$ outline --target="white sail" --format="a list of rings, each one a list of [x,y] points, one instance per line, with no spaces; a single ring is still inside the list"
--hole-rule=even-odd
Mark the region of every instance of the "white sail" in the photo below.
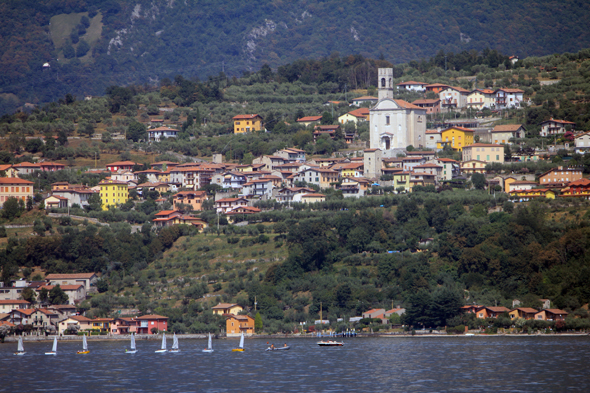
[[[244,336],[243,332],[242,332],[239,345],[239,348],[242,349],[244,348]]]
[[[208,342],[208,346],[207,348],[208,350],[212,350],[212,340],[211,333],[209,333]]]
[[[54,337],[53,347],[52,348],[52,352],[57,352],[57,337]]]
[[[178,338],[176,337],[175,332],[173,336],[173,341],[172,350],[178,350],[179,348],[178,342]]]
[[[161,348],[162,350],[166,350],[166,337],[164,332],[163,335]]]
[[[83,335],[83,351],[87,351],[88,349],[87,340],[86,335]]]
[[[131,335],[131,341],[130,348],[133,352],[134,351],[136,350],[136,346],[135,341],[134,334]]]
[[[20,336],[18,342],[18,352],[24,352],[23,340],[22,336]]]

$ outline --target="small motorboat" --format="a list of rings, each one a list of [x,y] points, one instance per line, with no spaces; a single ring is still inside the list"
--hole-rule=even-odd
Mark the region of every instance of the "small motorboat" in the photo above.
[[[317,342],[317,345],[322,346],[342,346],[345,344],[342,342],[335,341],[331,340],[325,341],[321,340],[323,341]]]
[[[272,346],[268,348],[264,351],[271,351],[284,350],[288,350],[292,347],[288,346],[278,347],[272,347]]]

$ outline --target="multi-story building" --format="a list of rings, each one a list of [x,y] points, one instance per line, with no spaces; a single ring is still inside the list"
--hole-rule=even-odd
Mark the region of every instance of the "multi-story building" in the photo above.
[[[476,143],[464,147],[462,150],[462,160],[465,161],[474,160],[483,161],[487,163],[504,163],[504,148],[502,145],[494,144]]]
[[[521,139],[525,137],[525,127],[521,124],[509,124],[505,125],[497,125],[492,129],[491,134],[492,143],[499,144],[504,144],[513,143],[509,141],[512,139]]]
[[[169,138],[176,138],[180,130],[166,127],[160,127],[156,128],[147,130],[148,136],[148,141],[152,142],[154,141],[158,142],[162,139]]]
[[[559,166],[539,175],[539,184],[545,187],[549,186],[562,187],[568,183],[574,181],[582,179],[583,175],[583,171],[582,168],[571,168]]]
[[[540,136],[544,137],[562,134],[564,134],[568,129],[572,131],[574,130],[575,123],[570,121],[562,120],[557,120],[552,118],[548,120],[541,123],[541,127]]]
[[[441,103],[441,108],[444,110],[457,109],[461,109],[466,107],[467,101],[467,97],[471,92],[460,87],[454,87],[450,86],[440,91],[439,96]]]
[[[19,200],[25,201],[29,198],[33,198],[33,188],[34,182],[14,177],[2,177],[0,180],[0,206],[3,206],[6,201],[10,198],[15,198]]]
[[[505,88],[501,88],[496,91],[496,109],[519,108],[524,98],[524,91],[519,89]]]
[[[466,128],[456,126],[441,131],[441,142],[437,146],[438,149],[443,149],[446,144],[456,150],[462,151],[462,149],[466,146],[473,144],[474,140],[474,130]]]
[[[419,92],[423,92],[427,89],[424,87],[428,85],[428,83],[412,81],[408,81],[406,82],[398,83],[397,85],[397,89],[399,90],[403,90]]]
[[[193,211],[201,211],[203,202],[204,202],[208,199],[206,191],[181,191],[173,196],[173,205],[175,209],[180,204],[192,206],[191,207]]]
[[[257,114],[246,114],[244,115],[238,115],[233,117],[234,125],[234,133],[244,133],[263,130],[262,125],[263,120],[261,116]]]
[[[440,113],[441,107],[440,102],[441,104],[441,99],[420,99],[413,101],[411,104],[422,108],[425,109],[427,114],[433,114]]]
[[[494,90],[488,89],[476,89],[467,95],[467,100],[466,104],[468,108],[479,110],[486,108],[490,109],[495,107],[496,103],[496,95]]]
[[[128,184],[124,182],[105,179],[99,183],[101,201],[103,210],[108,210],[111,206],[115,207],[122,204],[126,203],[129,198],[128,189]]]

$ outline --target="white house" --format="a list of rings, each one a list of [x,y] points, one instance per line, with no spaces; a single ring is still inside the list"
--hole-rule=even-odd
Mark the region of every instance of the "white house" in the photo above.
[[[159,128],[150,129],[146,132],[148,132],[148,141],[159,141],[163,138],[176,138],[178,133],[181,131],[179,130],[166,127],[157,127]]]
[[[440,91],[439,96],[441,103],[441,108],[446,110],[453,109],[461,109],[466,107],[467,103],[467,97],[471,92],[465,89],[458,87],[449,86]]]
[[[496,91],[496,109],[519,108],[521,103],[523,100],[524,91],[519,89],[501,88]]]
[[[423,92],[426,90],[425,86],[429,84],[428,83],[412,81],[408,81],[406,82],[398,83],[397,85],[397,89],[400,90],[414,91],[419,92]]]
[[[576,153],[583,154],[585,154],[589,149],[590,151],[590,131],[579,135],[575,137],[575,149]]]
[[[563,120],[559,120],[551,118],[550,120],[545,121],[541,123],[541,129],[540,136],[545,137],[554,135],[563,134],[567,131],[566,127],[571,127],[572,132],[574,129],[575,123],[570,121]]]

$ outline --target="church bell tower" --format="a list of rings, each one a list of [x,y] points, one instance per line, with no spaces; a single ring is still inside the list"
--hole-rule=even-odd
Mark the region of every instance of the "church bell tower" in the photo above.
[[[378,68],[378,95],[379,101],[386,98],[393,99],[393,68]]]

